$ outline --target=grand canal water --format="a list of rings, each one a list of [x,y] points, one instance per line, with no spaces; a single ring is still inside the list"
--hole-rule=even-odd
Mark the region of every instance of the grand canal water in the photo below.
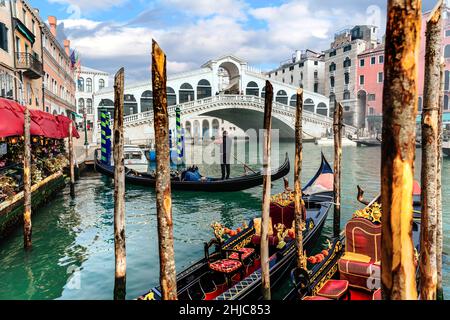
[[[33,249],[26,253],[22,247],[22,235],[20,227],[9,237],[0,243],[0,299],[112,299],[114,280],[113,207],[113,186],[110,179],[94,173],[88,173],[77,183],[77,200],[71,200],[68,189],[62,190],[60,196],[33,215]],[[236,227],[260,212],[262,188],[258,187],[249,191],[226,194],[211,194],[173,193],[173,208],[176,263],[178,272],[203,256],[203,243],[212,237],[211,222],[218,221],[230,227]],[[127,298],[132,299],[158,284],[159,271],[157,242],[155,198],[154,191],[140,187],[128,186],[126,195],[127,275]],[[355,199],[357,183],[364,187],[369,197],[376,194],[379,188],[380,148],[365,148],[345,147],[343,156],[343,221],[349,219],[354,210],[361,207]],[[450,251],[450,158],[445,158],[443,167],[444,205],[444,280],[446,297],[450,297],[450,263],[447,255]],[[306,144],[304,150],[303,182],[305,182],[315,173],[320,162],[320,148],[312,144]],[[280,148],[280,159],[287,151],[293,161],[294,147],[293,143],[281,143]],[[332,234],[332,218],[329,216],[319,246]],[[211,175],[218,175],[218,168],[214,166],[200,166],[201,170]],[[331,163],[333,156],[332,148],[327,147],[322,150]],[[240,175],[243,170],[239,164],[232,167],[232,175]],[[274,184],[273,193],[282,191],[283,183],[279,181]],[[275,290],[275,298],[280,297],[285,288]],[[290,179],[292,185],[293,174],[291,170]],[[420,149],[416,157],[420,160]],[[285,287],[289,285],[286,279]]]

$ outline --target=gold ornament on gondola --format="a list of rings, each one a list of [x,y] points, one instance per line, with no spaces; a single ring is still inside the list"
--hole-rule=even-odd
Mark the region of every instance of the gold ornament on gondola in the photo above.
[[[363,209],[355,211],[353,215],[354,218],[363,218],[368,220],[372,222],[373,223],[381,223],[382,213],[381,206],[379,203],[375,202],[369,207],[367,207]]]
[[[294,202],[294,192],[284,192],[275,195],[271,197],[271,203],[276,204],[280,206],[285,207],[289,205]]]

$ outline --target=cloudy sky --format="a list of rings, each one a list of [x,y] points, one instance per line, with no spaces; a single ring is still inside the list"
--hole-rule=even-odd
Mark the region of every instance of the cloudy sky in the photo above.
[[[41,15],[45,21],[48,15],[57,15],[59,36],[69,38],[72,42],[72,47],[79,51],[83,65],[113,73],[122,66],[126,67],[127,81],[141,81],[149,79],[150,75],[149,63],[152,37],[158,41],[167,54],[169,74],[195,69],[210,59],[231,53],[243,58],[253,66],[264,70],[268,70],[278,66],[280,62],[288,59],[296,49],[324,50],[329,46],[335,32],[355,24],[374,24],[380,26],[379,38],[383,35],[386,21],[386,0],[276,0],[270,1],[240,0],[74,0],[30,0],[32,4],[40,9]],[[423,0],[424,11],[430,9],[435,5],[435,0]]]

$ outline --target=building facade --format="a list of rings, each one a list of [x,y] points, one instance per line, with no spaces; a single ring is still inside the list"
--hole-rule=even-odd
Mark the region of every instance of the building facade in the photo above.
[[[75,95],[76,91],[75,74],[71,64],[70,53],[70,40],[64,40],[64,48],[57,39],[57,21],[56,17],[50,16],[48,19],[48,26],[43,22],[41,23],[42,27],[44,67],[44,99],[45,111],[54,114],[62,114],[70,117],[76,110],[76,106]]]
[[[281,63],[280,67],[267,73],[267,76],[271,79],[299,87],[309,91],[321,94],[325,93],[324,79],[325,75],[325,65],[323,53],[318,53],[308,49],[304,51],[296,51],[290,60]]]
[[[77,113],[86,117],[87,126],[91,129],[97,120],[96,111],[94,108],[96,93],[100,92],[106,88],[109,88],[109,73],[83,66],[81,66],[77,76],[76,99],[76,107]],[[111,108],[115,107],[112,103]]]
[[[369,49],[376,47],[378,43],[377,36],[377,27],[362,25],[343,30],[335,34],[334,39],[329,49],[325,51],[325,95],[329,97],[331,105],[331,109],[334,110],[334,101],[342,103],[344,110],[344,123],[352,125],[361,129],[365,125],[366,109],[358,105],[357,93],[358,77],[358,67],[359,63],[358,56],[363,52]]]
[[[15,59],[13,41],[13,34],[10,1],[0,1],[0,97],[12,99],[16,99],[16,79],[14,78],[15,74]]]
[[[31,7],[30,3],[26,0],[17,0],[11,2],[12,27],[14,40],[13,41],[16,77],[20,79],[20,83],[16,88],[16,97],[20,97],[20,101],[30,107],[36,109],[44,110],[43,80],[42,39],[40,19],[38,10]]]

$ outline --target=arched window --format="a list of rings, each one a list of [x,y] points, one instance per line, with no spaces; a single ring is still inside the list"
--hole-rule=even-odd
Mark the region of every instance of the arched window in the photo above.
[[[283,104],[288,105],[288,98],[287,93],[283,90],[279,90],[276,97],[276,102]]]
[[[315,104],[313,100],[309,98],[304,101],[304,109],[305,111],[314,112],[315,110]]]
[[[444,110],[449,110],[449,97],[450,96],[446,95],[444,97]]]
[[[83,98],[80,98],[78,101],[78,112],[81,113],[85,113],[85,102]]]
[[[343,99],[344,100],[349,100],[350,98],[350,91],[346,90],[345,92],[344,90]]]
[[[330,64],[329,71],[331,72],[336,71],[336,65],[334,62]]]
[[[112,100],[108,99],[102,99],[99,104],[97,109],[98,117],[99,121],[101,118],[101,113],[103,112],[107,112],[110,114],[110,118],[113,119],[114,119],[114,103]]]
[[[80,77],[79,79],[78,77],[78,91],[80,92],[84,92],[84,78]]]
[[[141,112],[145,112],[149,111],[153,109],[153,95],[151,90],[148,90],[142,93],[140,101],[141,105]]]
[[[266,90],[265,92],[266,87],[263,87],[262,91],[261,92],[261,97],[264,98],[265,98],[265,94]]]
[[[205,138],[209,138],[210,136],[210,126],[209,121],[205,119],[204,121],[203,119],[202,126],[202,137]]]
[[[350,75],[347,71],[344,75],[344,80],[346,85],[348,85],[350,81]]]
[[[202,79],[204,80],[200,80],[197,87],[197,99],[202,99],[207,98],[212,96],[212,88],[210,83],[208,80]]]
[[[212,135],[213,137],[217,137],[218,133],[219,135],[220,124],[218,120],[217,119],[213,119],[212,124]]]
[[[324,103],[319,103],[317,107],[317,114],[324,115],[324,116],[328,116],[328,108],[326,104]]]
[[[104,87],[105,89],[105,80],[104,79],[100,79],[99,82],[99,90],[103,89]]]
[[[138,105],[134,95],[130,94],[125,94],[124,97],[124,115],[126,116],[138,113]]]
[[[336,77],[332,76],[330,78],[330,85],[332,88],[335,87],[335,78]]]
[[[257,83],[252,81],[247,84],[246,93],[246,95],[259,96],[259,88]]]
[[[91,100],[90,98],[86,100],[86,104],[87,114],[91,115],[92,113],[93,115],[93,109],[92,98]]]
[[[295,94],[291,96],[290,102],[290,106],[292,107],[296,107],[297,103],[297,94]]]
[[[177,104],[177,97],[174,89],[170,87],[167,87],[167,100],[168,106],[173,106]]]
[[[343,65],[345,69],[347,67],[351,67],[351,62],[350,58],[347,57],[344,61]]]
[[[445,85],[444,89],[445,91],[449,91],[450,89],[450,71],[445,71]]]
[[[450,45],[446,45],[444,51],[444,57],[446,58],[450,58]]]
[[[194,96],[194,92],[193,88],[190,84],[186,83],[185,83],[180,87],[179,94],[179,104],[184,103],[195,100]]]
[[[87,78],[86,83],[86,91],[88,92],[92,92],[92,80],[91,78]]]
[[[329,102],[330,110],[330,117],[332,117],[334,113],[334,109],[336,98],[335,94],[330,94],[330,104]]]

